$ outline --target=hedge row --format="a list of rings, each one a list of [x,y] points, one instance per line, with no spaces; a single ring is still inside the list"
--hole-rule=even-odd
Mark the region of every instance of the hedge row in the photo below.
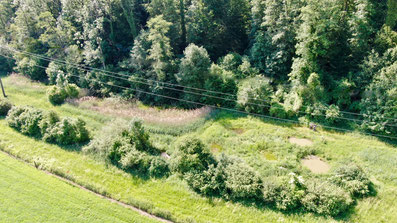
[[[79,119],[66,118],[60,119],[56,113],[52,112],[45,112],[41,110],[30,107],[14,107],[8,112],[7,121],[9,126],[19,131],[23,134],[43,139],[44,141],[61,145],[67,145],[87,142],[89,139],[89,133],[85,126],[85,122]]]
[[[113,164],[125,170],[129,170],[155,177],[160,177],[175,173],[185,180],[191,189],[205,196],[222,198],[230,201],[245,202],[268,205],[282,211],[305,211],[323,215],[336,216],[348,210],[354,203],[355,199],[369,194],[371,183],[360,168],[352,164],[341,166],[328,176],[303,180],[301,176],[292,173],[282,176],[275,176],[263,179],[254,170],[239,159],[227,156],[223,154],[218,158],[214,157],[207,147],[197,138],[185,138],[177,144],[175,152],[168,160],[160,156],[161,152],[150,143],[149,136],[145,131],[140,121],[134,119],[129,126],[125,126],[121,123],[114,123],[110,126],[106,126],[102,133],[98,134],[84,150],[88,153],[98,155]]]
[[[360,168],[353,164],[344,165],[334,171],[329,177],[308,179],[305,181],[302,177],[292,173],[288,176],[275,176],[265,179],[261,179],[255,171],[246,165],[241,160],[223,155],[218,159],[212,156],[208,148],[198,139],[187,138],[178,145],[176,153],[172,158],[172,170],[180,174],[180,175],[194,191],[207,196],[216,197],[221,197],[227,200],[238,201],[262,203],[270,205],[282,211],[306,211],[324,215],[336,216],[346,211],[353,205],[356,198],[369,195],[370,191],[371,183]]]

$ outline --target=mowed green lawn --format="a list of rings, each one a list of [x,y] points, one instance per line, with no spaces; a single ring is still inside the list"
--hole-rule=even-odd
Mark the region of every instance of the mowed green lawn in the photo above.
[[[0,153],[0,222],[94,222],[158,222],[136,212],[96,196],[93,194],[68,184],[54,177],[49,175],[10,157],[4,153]]]
[[[266,172],[266,165],[273,162],[266,157],[273,155],[277,158],[288,158],[289,148],[295,149],[288,143],[288,137],[306,138],[312,140],[321,157],[327,159],[331,166],[344,159],[349,158],[364,168],[374,183],[378,192],[377,196],[359,200],[351,215],[346,218],[340,219],[318,216],[308,213],[285,214],[278,211],[266,208],[259,209],[216,199],[211,200],[196,194],[190,190],[187,185],[176,177],[171,177],[167,179],[152,179],[144,180],[103,163],[83,154],[79,151],[48,144],[32,138],[24,136],[9,127],[5,120],[0,120],[0,145],[3,149],[28,161],[32,162],[39,157],[46,165],[46,169],[63,175],[82,185],[89,187],[98,192],[105,193],[109,196],[148,209],[154,213],[168,214],[175,220],[197,222],[341,222],[396,222],[397,204],[397,153],[396,147],[371,137],[366,137],[355,134],[345,134],[326,132],[321,131],[314,133],[306,128],[284,126],[267,123],[255,118],[243,117],[238,118],[227,114],[222,118],[208,121],[205,125],[190,134],[200,137],[210,146],[214,147],[214,153],[223,152],[241,157],[248,163],[262,172]],[[93,111],[83,110],[68,104],[56,107],[48,103],[45,93],[46,87],[40,84],[26,82],[23,78],[8,77],[3,80],[10,99],[16,105],[28,105],[47,110],[54,110],[63,116],[79,117],[85,120],[90,128],[94,133],[111,120],[111,116],[105,116]],[[161,145],[171,145],[176,139],[169,136],[156,135],[154,139]],[[253,145],[266,144],[271,154],[254,149]]]

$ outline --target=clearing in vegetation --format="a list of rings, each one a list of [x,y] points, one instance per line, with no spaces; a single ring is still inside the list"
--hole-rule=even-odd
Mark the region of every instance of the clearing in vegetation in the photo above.
[[[313,142],[307,139],[299,139],[294,137],[290,137],[292,138],[289,138],[289,141],[294,144],[301,146],[309,146],[313,145]]]
[[[215,145],[223,153],[229,156],[238,156],[248,165],[252,167],[259,176],[269,182],[268,177],[283,168],[286,173],[294,172],[305,179],[309,179],[312,173],[301,166],[301,159],[310,155],[317,155],[326,159],[331,167],[336,167],[348,157],[361,167],[367,173],[377,192],[376,196],[357,199],[357,205],[349,212],[335,218],[305,212],[287,213],[269,207],[253,206],[249,204],[231,202],[216,198],[207,198],[192,191],[185,181],[173,176],[166,178],[143,178],[133,173],[127,172],[81,152],[81,147],[62,147],[46,143],[23,135],[9,127],[5,120],[0,120],[0,143],[6,151],[32,163],[39,158],[45,169],[61,175],[93,190],[138,207],[160,216],[177,221],[186,220],[200,222],[272,222],[276,221],[299,222],[331,222],[338,221],[373,222],[382,219],[389,222],[393,221],[397,208],[395,204],[397,185],[397,166],[395,162],[397,154],[394,146],[370,137],[353,134],[343,134],[320,131],[314,132],[306,128],[274,123],[267,123],[260,119],[221,112],[216,114],[206,122],[194,129],[177,135],[149,130],[150,140],[155,147],[168,154],[174,154],[176,142],[183,137],[196,137],[201,139],[206,146]],[[55,107],[50,104],[45,96],[46,86],[21,80],[23,87],[14,84],[11,78],[5,78],[10,101],[17,105],[29,105],[46,110],[54,110],[62,117],[82,118],[93,135],[97,135],[102,127],[113,121],[113,117],[67,104]],[[291,136],[298,138],[304,138],[313,141],[313,147],[302,147],[288,142]],[[246,131],[242,134],[236,134],[233,129],[240,128]],[[344,183],[330,179],[339,184]],[[338,172],[344,173],[343,169]]]
[[[304,166],[308,168],[314,173],[326,173],[330,170],[330,166],[325,162],[320,159],[319,157],[315,156],[309,156],[305,158],[302,161],[303,166]]]

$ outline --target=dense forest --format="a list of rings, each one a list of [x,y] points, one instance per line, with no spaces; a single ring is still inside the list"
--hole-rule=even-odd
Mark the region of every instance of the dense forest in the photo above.
[[[397,128],[397,1],[355,0],[0,0],[0,70],[5,73],[16,72],[26,75],[32,79],[61,87],[71,83],[90,90],[91,94],[102,97],[120,95],[126,98],[136,98],[148,104],[190,108],[208,105],[303,122],[314,122],[326,125],[349,125],[373,133],[385,135],[396,135]],[[343,120],[353,120],[351,125]]]

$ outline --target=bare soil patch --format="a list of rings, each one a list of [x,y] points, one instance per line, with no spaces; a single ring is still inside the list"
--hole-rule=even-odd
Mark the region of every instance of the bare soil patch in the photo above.
[[[330,168],[329,164],[321,160],[319,157],[315,156],[309,156],[303,159],[302,160],[302,165],[306,167],[312,171],[314,173],[320,174],[323,173],[327,173],[330,169]]]
[[[312,146],[313,144],[313,142],[312,141],[307,139],[303,139],[292,137],[290,139],[289,137],[289,142],[300,146]]]
[[[211,112],[211,108],[207,107],[203,107],[198,109],[187,110],[179,109],[161,109],[153,107],[143,106],[139,106],[136,102],[130,101],[125,101],[120,99],[110,98],[105,99],[101,99],[94,97],[83,97],[83,98],[71,100],[68,100],[69,103],[79,107],[96,111],[101,113],[118,117],[131,118],[137,117],[142,119],[146,122],[156,124],[174,125],[175,126],[188,124],[197,121],[198,119],[206,117]]]
[[[240,135],[244,133],[246,131],[244,129],[240,128],[232,128],[231,130],[237,134]]]

